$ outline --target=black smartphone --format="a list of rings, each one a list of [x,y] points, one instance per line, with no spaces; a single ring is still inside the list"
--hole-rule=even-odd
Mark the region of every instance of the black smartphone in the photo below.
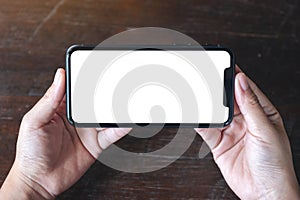
[[[233,119],[234,73],[235,62],[233,52],[228,48],[219,45],[213,46],[99,46],[91,46],[75,45],[68,49],[66,55],[66,82],[67,116],[70,123],[78,127],[127,127],[155,125],[167,127],[201,127],[205,128],[227,126]]]

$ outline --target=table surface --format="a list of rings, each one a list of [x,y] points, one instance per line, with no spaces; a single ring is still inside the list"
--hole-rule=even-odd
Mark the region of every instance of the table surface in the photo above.
[[[43,94],[51,82],[56,68],[65,66],[64,58],[66,49],[73,44],[97,44],[112,35],[131,28],[151,26],[175,29],[192,37],[202,44],[223,44],[230,47],[236,54],[237,62],[241,67],[259,86],[267,95],[279,110],[283,117],[292,147],[294,163],[298,179],[300,175],[300,93],[299,42],[300,36],[299,19],[299,0],[267,0],[263,1],[253,0],[187,0],[183,1],[177,0],[143,0],[115,0],[111,1],[105,0],[94,1],[90,0],[51,0],[47,1],[33,0],[16,0],[10,1],[0,0],[0,136],[0,184],[2,184],[14,160],[15,148],[19,125],[22,117]],[[87,172],[75,185],[58,197],[58,199],[237,199],[222,177],[210,154],[200,160],[198,154],[203,141],[200,137],[196,137],[190,147],[178,160],[167,167],[155,172],[136,174],[117,171],[97,162]],[[154,137],[140,141],[131,137],[127,137],[118,144],[135,152],[148,152],[160,148],[170,142],[176,133],[176,129],[165,129]]]

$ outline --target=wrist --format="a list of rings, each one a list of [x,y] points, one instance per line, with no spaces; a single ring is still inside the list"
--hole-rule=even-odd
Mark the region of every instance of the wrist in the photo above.
[[[271,188],[263,194],[262,195],[261,194],[259,199],[274,199],[283,200],[287,199],[294,200],[300,200],[300,190],[298,183],[296,179],[296,176],[293,177],[287,178],[280,182],[281,185],[276,185],[275,187]]]
[[[286,200],[286,199],[295,200],[300,200],[300,197],[299,188],[289,188],[289,189],[282,191],[284,190],[269,192],[269,193],[265,195],[260,197],[259,199],[263,199],[261,200],[267,199],[265,200],[269,199]]]
[[[0,192],[0,199],[23,199],[27,200],[28,199],[54,199],[54,197],[49,194],[44,188],[20,172],[14,164],[11,169],[2,186]]]
[[[284,199],[291,199],[300,200],[300,192],[298,183],[296,179],[296,176],[295,179],[292,184],[288,185],[286,191],[286,195],[282,195],[284,196]]]

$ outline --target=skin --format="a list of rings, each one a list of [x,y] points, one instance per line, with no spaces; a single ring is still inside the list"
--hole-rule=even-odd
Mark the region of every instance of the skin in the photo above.
[[[221,171],[226,181],[233,191],[242,199],[299,199],[299,188],[295,174],[292,161],[292,155],[288,138],[282,120],[279,113],[272,104],[257,86],[242,72],[240,68],[236,67],[237,74],[235,80],[235,98],[234,117],[232,122],[228,127],[217,129],[195,129],[208,144],[212,151],[214,159]]]
[[[58,69],[53,83],[46,93],[41,99],[24,117],[21,123],[17,145],[16,157],[11,170],[1,189],[0,197],[4,199],[52,199],[73,185],[87,170],[95,161],[95,160],[105,148],[128,133],[131,129],[105,129],[98,131],[95,129],[81,129],[75,128],[68,123],[66,118],[65,85],[65,71],[62,69]],[[21,194],[23,198],[19,198]]]
[[[73,185],[87,170],[104,149],[128,133],[132,129],[103,129],[99,131],[95,129],[79,129],[72,126],[67,122],[65,110],[65,73],[64,69],[58,69],[53,83],[41,100],[24,116],[20,128],[15,161],[0,191],[0,199],[52,199]],[[237,68],[235,88],[235,115],[233,121],[228,127],[220,129],[195,129],[208,144],[212,150],[214,158],[228,184],[241,199],[300,199],[298,184],[293,167],[290,146],[280,115],[271,103],[249,78],[248,78]]]

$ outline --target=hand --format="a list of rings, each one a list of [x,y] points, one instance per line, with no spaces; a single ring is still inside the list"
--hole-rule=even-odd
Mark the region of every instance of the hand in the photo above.
[[[195,129],[208,144],[212,151],[214,159],[221,171],[227,183],[238,196],[243,199],[295,199],[299,198],[299,192],[298,185],[294,171],[291,151],[287,135],[281,118],[278,112],[267,98],[245,74],[237,67],[237,74],[235,80],[235,100],[234,117],[232,122],[229,126],[219,129]]]
[[[46,93],[41,99],[24,117],[21,123],[17,145],[16,157],[12,168],[1,189],[0,197],[7,199],[50,199],[54,197],[67,189],[77,181],[87,170],[94,162],[101,152],[111,144],[119,139],[128,133],[131,129],[105,129],[98,132],[96,129],[75,128],[69,124],[66,118],[65,85],[65,71],[62,69],[58,69],[53,83]]]

